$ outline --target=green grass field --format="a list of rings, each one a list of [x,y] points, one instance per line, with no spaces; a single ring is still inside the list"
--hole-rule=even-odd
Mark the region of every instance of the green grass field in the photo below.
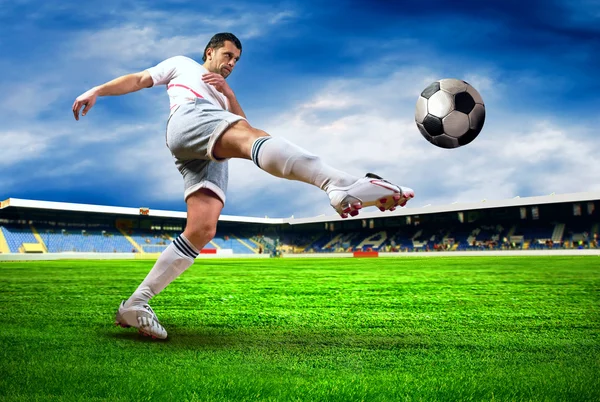
[[[343,259],[200,260],[150,303],[169,332],[167,341],[152,341],[133,330],[113,326],[115,310],[122,299],[128,297],[150,269],[153,261],[77,261],[0,263],[0,400],[215,401],[281,400],[290,401],[380,401],[537,400],[600,401],[600,257],[449,257],[445,258]]]

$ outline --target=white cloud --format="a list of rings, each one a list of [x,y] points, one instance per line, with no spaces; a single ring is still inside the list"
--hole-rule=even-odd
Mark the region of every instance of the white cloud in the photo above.
[[[98,165],[97,161],[90,159],[86,159],[82,160],[76,160],[71,163],[65,164],[55,165],[52,169],[38,170],[36,177],[45,179],[50,178],[64,178],[69,176],[78,175],[83,171],[97,166]]]
[[[174,55],[196,53],[201,53],[203,49],[203,43],[207,41],[205,37],[209,33],[190,36],[164,36],[159,27],[148,25],[140,26],[136,24],[129,24],[122,26],[109,28],[99,31],[89,32],[80,36],[72,46],[74,59],[86,60],[85,64],[90,65],[89,60],[98,60],[114,69],[113,74],[119,74],[124,69],[130,69],[132,64],[137,65],[149,65],[156,60],[160,60]]]
[[[145,192],[148,199],[159,201],[178,200],[183,198],[183,180],[165,143],[164,136],[164,130],[160,132],[143,130],[134,133],[129,133],[139,140],[130,141],[128,145],[118,147],[111,159],[113,167],[118,174],[129,177],[137,177],[147,186],[139,190]]]
[[[48,82],[29,80],[25,83],[15,83],[11,82],[3,84],[3,96],[0,100],[0,115],[4,115],[11,118],[20,117],[25,118],[29,121],[40,114],[47,111],[51,108],[51,104],[58,99],[63,90],[52,86]]]
[[[247,10],[224,18],[209,12],[189,13],[153,10],[135,10],[119,16],[125,21],[117,26],[112,26],[99,30],[80,33],[75,40],[66,47],[71,50],[71,57],[76,60],[86,60],[86,66],[92,60],[101,63],[102,69],[111,74],[122,74],[135,67],[144,68],[154,62],[176,55],[201,55],[207,42],[217,32],[235,30],[236,34],[242,41],[266,35],[275,26],[289,21],[296,14],[291,10],[279,11],[275,9],[265,12],[258,10]],[[189,32],[194,34],[184,34]]]
[[[0,133],[0,166],[8,166],[23,160],[31,160],[36,158],[43,154],[47,147],[47,141],[43,138],[41,138],[26,131],[11,131]]]
[[[294,17],[295,17],[296,13],[290,10],[283,10],[285,11],[278,12],[273,15],[272,14],[268,20],[269,24],[274,25],[281,23],[283,21],[288,21]]]

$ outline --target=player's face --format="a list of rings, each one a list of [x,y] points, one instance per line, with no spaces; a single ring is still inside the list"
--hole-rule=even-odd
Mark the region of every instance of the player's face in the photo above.
[[[221,75],[226,79],[231,73],[240,57],[241,51],[230,41],[225,41],[223,46],[217,49],[209,48],[207,52],[207,69],[211,72],[217,73]]]

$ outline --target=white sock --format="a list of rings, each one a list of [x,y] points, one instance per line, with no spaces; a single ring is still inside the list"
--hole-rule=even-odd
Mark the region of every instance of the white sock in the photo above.
[[[336,169],[324,163],[321,158],[284,139],[280,138],[267,136],[258,138],[253,144],[252,149],[252,159],[257,166],[263,170],[277,177],[300,181],[314,185],[326,191],[331,183],[335,186],[344,187],[353,184],[358,178]]]
[[[148,303],[150,299],[159,293],[174,280],[193,264],[195,258],[198,254],[198,250],[181,234],[162,253],[151,270],[143,281],[136,290],[126,302],[124,307],[130,307],[134,305],[143,305]]]

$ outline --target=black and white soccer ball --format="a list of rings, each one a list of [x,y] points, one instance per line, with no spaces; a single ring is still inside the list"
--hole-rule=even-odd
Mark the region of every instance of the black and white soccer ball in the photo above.
[[[430,143],[443,148],[456,148],[470,143],[478,136],[483,127],[485,119],[485,106],[483,100],[478,91],[465,81],[454,79],[444,79],[434,82],[424,89],[417,100],[415,118],[416,123],[420,132]]]

